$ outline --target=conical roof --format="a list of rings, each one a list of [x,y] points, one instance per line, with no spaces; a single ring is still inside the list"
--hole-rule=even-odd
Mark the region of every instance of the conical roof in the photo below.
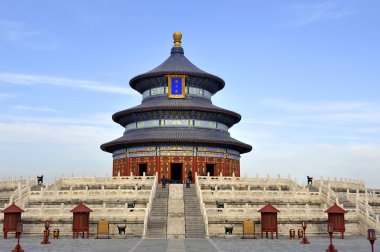
[[[149,88],[150,84],[154,86],[155,81],[150,80],[149,85],[145,79],[149,79],[150,77],[163,76],[169,74],[183,74],[188,75],[191,81],[187,82],[191,85],[192,83],[198,86],[201,82],[205,85],[203,88],[210,91],[212,94],[224,88],[225,82],[220,78],[214,75],[208,73],[200,69],[188,60],[184,55],[184,50],[181,46],[179,41],[179,45],[175,45],[171,50],[171,55],[161,64],[155,68],[145,73],[136,76],[130,80],[130,86],[137,91],[142,92]],[[161,85],[160,80],[157,80],[157,85]]]

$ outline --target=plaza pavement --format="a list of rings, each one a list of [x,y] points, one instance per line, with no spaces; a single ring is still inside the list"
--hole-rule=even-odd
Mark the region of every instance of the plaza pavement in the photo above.
[[[59,252],[70,252],[115,251],[120,251],[143,252],[147,251],[154,252],[164,252],[187,251],[194,252],[211,251],[236,251],[240,252],[249,251],[258,252],[265,251],[274,252],[279,251],[284,252],[288,251],[295,252],[299,251],[318,252],[326,251],[329,241],[328,237],[309,237],[310,245],[301,245],[298,240],[291,240],[280,236],[278,240],[264,239],[240,239],[236,237],[232,238],[194,239],[150,239],[130,238],[122,239],[114,237],[111,239],[80,239],[74,240],[69,237],[64,237],[57,240],[50,239],[51,244],[47,245],[40,244],[42,237],[22,237],[20,244],[21,244],[25,252],[37,251],[40,252],[50,251]],[[354,237],[350,236],[343,240],[334,238],[333,243],[339,252],[362,252],[371,251],[370,244],[366,238],[362,237]],[[18,242],[15,238],[6,239],[0,238],[0,252],[10,252]],[[380,245],[375,242],[375,251],[380,251]]]

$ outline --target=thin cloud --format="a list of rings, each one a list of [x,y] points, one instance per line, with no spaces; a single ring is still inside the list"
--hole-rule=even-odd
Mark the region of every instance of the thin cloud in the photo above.
[[[119,87],[121,86],[115,86],[99,82],[85,80],[56,77],[41,75],[30,75],[22,74],[4,73],[0,73],[0,82],[17,85],[51,85],[65,87],[86,89],[87,90],[99,92],[114,93],[121,94],[136,95],[136,92],[129,88]]]
[[[0,138],[2,142],[14,141],[15,142],[36,142],[43,143],[41,142],[49,143],[53,142],[57,143],[76,142],[78,143],[82,141],[83,145],[86,141],[93,144],[93,139],[98,137],[99,132],[107,136],[111,136],[113,133],[107,133],[108,129],[104,127],[83,125],[74,125],[70,126],[64,125],[54,125],[39,123],[0,123]]]
[[[274,128],[275,127],[279,130],[287,128],[293,128],[305,132],[309,132],[310,135],[317,136],[310,130],[317,129],[323,130],[323,132],[330,131],[332,134],[339,138],[355,137],[351,140],[360,139],[371,142],[379,142],[374,138],[366,138],[370,135],[374,136],[380,132],[377,130],[380,126],[380,103],[375,102],[355,101],[328,101],[306,102],[299,102],[277,99],[267,99],[259,101],[259,105],[267,112],[258,117],[252,118],[246,118],[244,122],[260,128],[262,126]]]
[[[363,133],[376,134],[380,133],[380,127],[371,127],[367,128],[363,128],[358,130],[359,133]]]
[[[348,113],[353,112],[365,112],[376,111],[380,112],[379,107],[380,107],[380,103],[371,102],[355,101],[328,101],[306,102],[297,102],[280,99],[264,99],[259,102],[260,105],[280,110],[294,113],[307,112],[311,113],[320,112],[344,112]]]
[[[6,93],[0,93],[0,101],[3,100],[14,97],[16,96],[14,94]]]
[[[13,44],[31,49],[38,50],[53,50],[59,48],[60,44],[56,40],[52,34],[46,31],[40,30],[32,29],[21,23],[12,21],[4,20],[0,20],[0,39],[1,39]]]
[[[60,125],[87,126],[115,126],[111,119],[111,112],[106,114],[96,114],[88,116],[70,117],[54,117],[48,116],[50,117],[42,116],[25,116],[5,115],[0,114],[0,123],[17,123],[24,124],[28,123],[39,124]]]
[[[99,144],[103,141],[108,141],[117,137],[119,137],[122,132],[121,128],[114,124],[111,119],[109,114],[95,114],[79,117],[60,117],[28,116],[0,115],[0,142],[4,143],[12,141],[22,143],[56,143],[58,144],[70,142],[80,143],[85,145],[94,144],[94,143]]]
[[[337,1],[324,1],[326,2],[309,4],[295,5],[286,8],[285,11],[289,13],[296,18],[296,21],[291,22],[285,25],[287,27],[291,27],[307,25],[313,23],[320,21],[336,19],[344,18],[353,15],[354,11],[346,7],[342,7]]]
[[[46,107],[37,107],[21,105],[16,105],[11,108],[11,110],[16,111],[26,111],[43,112],[57,112],[59,111]]]
[[[359,111],[355,111],[357,112],[345,113],[340,113],[320,114],[316,114],[312,115],[312,114],[302,116],[302,118],[310,120],[319,121],[338,122],[342,123],[347,122],[351,122],[359,124],[368,123],[379,123],[380,125],[380,112],[378,111],[371,112]]]

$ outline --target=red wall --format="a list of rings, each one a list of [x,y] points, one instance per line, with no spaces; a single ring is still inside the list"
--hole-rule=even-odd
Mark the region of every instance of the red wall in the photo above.
[[[120,171],[120,176],[130,176],[132,171],[134,175],[139,174],[138,170],[139,164],[147,164],[147,174],[154,175],[157,171],[159,179],[163,174],[170,180],[170,163],[183,163],[183,180],[185,179],[185,175],[191,170],[194,175],[196,171],[198,175],[206,175],[206,164],[214,164],[214,173],[216,177],[222,172],[223,176],[232,176],[234,171],[236,177],[240,177],[240,161],[224,158],[205,157],[185,156],[177,157],[179,156],[163,156],[159,157],[156,156],[152,157],[138,157],[118,159],[113,161],[113,176],[117,176]]]

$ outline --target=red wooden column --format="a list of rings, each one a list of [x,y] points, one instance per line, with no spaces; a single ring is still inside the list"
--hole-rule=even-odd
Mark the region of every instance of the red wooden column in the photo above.
[[[345,225],[345,221],[344,214],[348,212],[347,211],[339,206],[335,203],[334,205],[329,208],[325,211],[328,215],[328,223],[332,223],[334,232],[340,232],[341,234],[341,239],[344,239]]]
[[[13,204],[0,212],[4,213],[4,217],[3,228],[4,238],[7,239],[7,233],[10,232],[16,232],[17,230],[17,224],[20,223],[21,223],[21,213],[25,211],[19,207],[13,203],[11,203]]]
[[[276,239],[278,239],[278,232],[277,213],[280,212],[280,211],[270,204],[268,204],[261,209],[257,211],[262,213],[261,214],[261,238],[263,238],[263,234],[265,231],[266,235],[266,238],[268,238],[268,232],[272,233],[271,234],[271,238],[273,239],[273,234],[275,231],[276,235]]]
[[[76,207],[69,211],[74,213],[73,214],[73,224],[72,228],[73,234],[73,238],[78,238],[78,233],[82,232],[82,238],[84,238],[84,234],[86,231],[87,235],[87,240],[89,237],[89,222],[90,212],[94,212],[92,210],[86,206],[83,202],[80,202]]]

